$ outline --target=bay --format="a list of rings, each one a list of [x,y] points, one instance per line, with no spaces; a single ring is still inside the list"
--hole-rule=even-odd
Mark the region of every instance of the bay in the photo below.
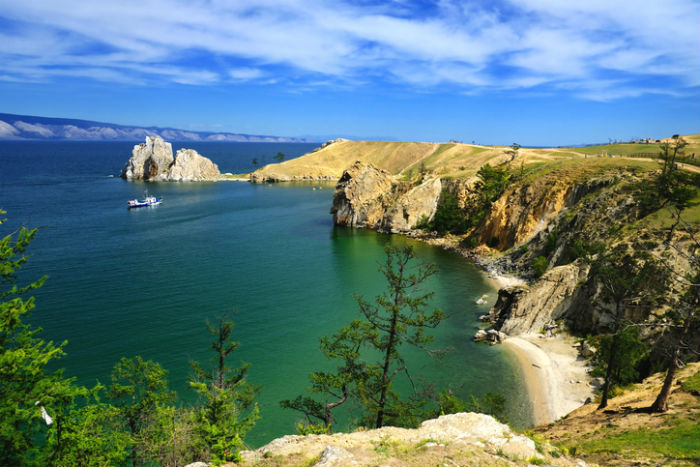
[[[333,185],[306,184],[256,185],[239,182],[199,183],[146,183],[122,181],[118,176],[134,145],[126,143],[0,142],[0,209],[7,211],[2,236],[22,224],[41,228],[30,249],[31,257],[19,278],[25,281],[47,274],[50,280],[35,293],[37,305],[31,322],[44,328],[42,337],[59,342],[68,339],[67,355],[58,363],[82,384],[109,383],[110,371],[119,358],[138,355],[161,363],[169,372],[170,382],[184,404],[195,397],[188,389],[189,359],[207,363],[211,353],[204,320],[214,321],[228,312],[236,323],[234,338],[242,345],[233,355],[231,366],[242,360],[252,364],[250,380],[263,386],[258,399],[262,416],[246,441],[254,447],[293,431],[300,414],[279,408],[279,401],[301,395],[309,384],[307,373],[328,366],[318,349],[318,341],[360,315],[352,294],[358,293],[370,300],[385,289],[378,267],[385,243],[412,244],[421,260],[435,263],[440,271],[425,287],[436,292],[432,305],[443,309],[449,316],[435,332],[435,346],[454,349],[438,361],[419,351],[407,351],[416,382],[433,384],[436,389],[450,388],[462,398],[497,391],[507,396],[510,422],[519,427],[528,425],[531,413],[516,365],[498,346],[476,345],[470,340],[478,327],[477,316],[489,309],[474,303],[484,293],[492,305],[496,292],[474,265],[455,254],[405,238],[333,226],[329,213]],[[173,147],[189,146],[215,161],[223,172],[243,173],[254,169],[253,157],[270,162],[279,151],[291,159],[309,151],[316,145],[276,143],[187,143]],[[145,189],[165,200],[156,208],[126,210],[125,200],[142,196]],[[348,407],[336,428],[347,428],[356,408]]]

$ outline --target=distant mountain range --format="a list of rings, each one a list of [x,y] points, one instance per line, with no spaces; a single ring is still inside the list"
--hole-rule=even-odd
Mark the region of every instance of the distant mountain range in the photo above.
[[[202,132],[168,128],[131,126],[75,119],[55,118],[0,113],[0,140],[47,140],[100,141],[142,141],[147,136],[157,135],[168,141],[215,141],[238,142],[289,142],[293,143],[312,142],[310,139],[301,138],[243,134],[223,132]]]

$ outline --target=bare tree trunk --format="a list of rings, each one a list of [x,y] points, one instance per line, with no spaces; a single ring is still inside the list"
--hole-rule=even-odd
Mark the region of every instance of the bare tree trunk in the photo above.
[[[680,351],[678,345],[674,350],[673,356],[672,356],[662,388],[655,401],[652,405],[650,409],[653,412],[666,412],[668,409],[668,400],[675,377],[676,372],[679,367],[678,362]]]
[[[598,410],[606,408],[608,404],[609,393],[613,371],[615,365],[617,348],[619,339],[618,335],[620,326],[619,322],[620,316],[620,303],[616,301],[615,316],[615,326],[608,357],[607,366],[604,384],[602,390],[601,401],[597,409]]]
[[[388,345],[385,356],[385,359],[382,376],[382,386],[380,396],[378,412],[377,413],[376,428],[380,428],[383,426],[384,408],[386,404],[386,394],[389,386],[388,375],[396,332],[398,310],[395,310],[392,320]]]
[[[615,356],[616,350],[618,343],[618,336],[616,332],[613,336],[607,363],[607,366],[604,384],[602,390],[601,401],[597,409],[598,410],[606,408],[608,404],[609,393],[610,389],[612,376],[613,368],[615,364]]]
[[[700,302],[700,287],[696,294],[694,302],[691,305],[691,309],[685,320],[682,333],[677,342],[673,350],[665,379],[662,388],[655,401],[649,409],[654,412],[664,412],[668,410],[668,400],[675,377],[676,372],[681,366],[681,349],[689,332],[697,310],[698,302]]]

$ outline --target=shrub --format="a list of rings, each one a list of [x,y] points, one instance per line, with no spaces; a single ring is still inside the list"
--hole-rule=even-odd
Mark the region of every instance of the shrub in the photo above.
[[[532,267],[537,277],[541,277],[546,271],[549,265],[549,260],[544,256],[537,256],[533,261]]]

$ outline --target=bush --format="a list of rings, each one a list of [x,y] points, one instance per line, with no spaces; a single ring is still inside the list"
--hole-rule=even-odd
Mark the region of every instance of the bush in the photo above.
[[[544,256],[537,256],[533,261],[532,267],[537,277],[541,277],[546,271],[549,265],[549,260]]]
[[[451,193],[443,191],[439,202],[437,211],[432,222],[432,228],[442,234],[448,233],[460,234],[465,232],[469,227],[466,214],[464,210],[459,208],[457,197]]]

